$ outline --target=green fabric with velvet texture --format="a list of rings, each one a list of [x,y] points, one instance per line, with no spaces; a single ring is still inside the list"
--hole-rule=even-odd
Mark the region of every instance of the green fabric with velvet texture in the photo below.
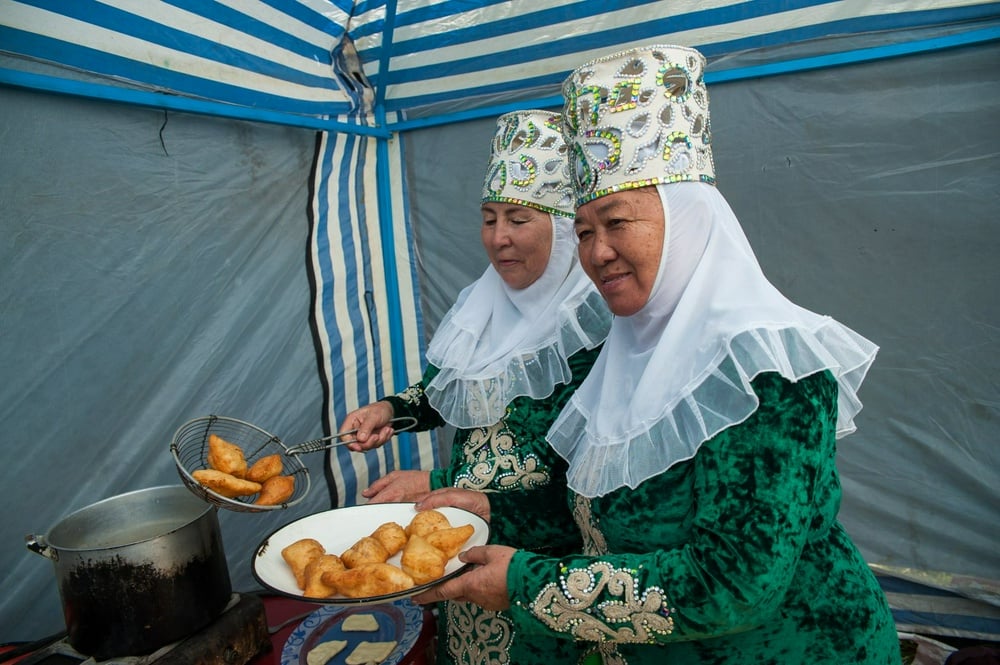
[[[605,664],[762,664],[899,665],[900,655],[897,634],[884,594],[860,554],[837,521],[841,492],[835,461],[836,381],[827,371],[791,383],[775,373],[760,374],[752,384],[761,404],[751,417],[706,441],[694,457],[630,489],[624,488],[591,500],[571,496],[587,555],[553,557],[519,550],[507,574],[514,622],[524,636],[571,636],[602,653]]]
[[[580,351],[567,359],[573,378],[569,384],[561,384],[545,399],[516,398],[507,408],[505,418],[491,427],[456,430],[449,466],[431,471],[431,489],[451,486],[482,491],[504,497],[503,507],[491,506],[490,542],[507,544],[521,549],[558,555],[581,550],[581,539],[566,499],[566,462],[546,443],[545,434],[577,386],[583,381],[600,350]],[[520,640],[507,614],[487,611],[469,603],[449,602],[440,603],[438,664],[565,665],[578,663],[580,646],[565,636],[546,637],[541,646],[534,640]],[[417,419],[417,431],[445,425],[439,414],[429,404],[423,389],[439,371],[431,365],[425,372],[421,382],[396,395],[384,398],[393,405],[394,416],[410,416]]]

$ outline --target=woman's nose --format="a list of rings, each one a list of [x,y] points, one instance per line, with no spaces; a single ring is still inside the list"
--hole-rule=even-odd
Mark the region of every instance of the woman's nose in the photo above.
[[[591,247],[591,260],[596,265],[604,265],[616,259],[617,253],[611,244],[608,243],[606,239],[596,235]]]
[[[498,222],[492,229],[491,242],[495,247],[503,247],[510,244],[510,234],[509,229],[506,224]]]

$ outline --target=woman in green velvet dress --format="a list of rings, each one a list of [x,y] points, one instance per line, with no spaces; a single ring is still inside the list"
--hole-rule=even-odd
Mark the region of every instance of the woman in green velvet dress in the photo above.
[[[591,367],[610,326],[610,313],[591,281],[579,266],[572,220],[573,199],[558,113],[528,110],[499,117],[483,191],[481,239],[491,263],[482,276],[464,290],[436,330],[427,352],[428,366],[420,382],[403,391],[356,410],[345,418],[341,429],[358,429],[356,452],[379,446],[393,434],[389,420],[406,415],[416,418],[418,431],[450,425],[456,428],[449,466],[437,470],[396,470],[375,481],[363,492],[372,502],[413,501],[435,488],[451,487],[512,496],[508,513],[496,512],[491,522],[491,542],[513,543],[524,550],[559,554],[579,549],[581,540],[564,500],[566,463],[544,440],[547,430]],[[547,640],[544,651],[516,635],[506,613],[487,611],[468,603],[447,601],[440,609],[438,663],[534,665],[575,664],[579,649],[572,639]]]
[[[492,609],[507,609],[522,638],[571,637],[587,649],[591,662],[641,664],[899,665],[898,639],[884,593],[837,519],[841,491],[835,460],[837,438],[852,431],[860,404],[856,394],[878,348],[838,322],[792,304],[765,279],[736,217],[714,185],[703,56],[693,49],[658,45],[598,59],[574,71],[565,84],[564,135],[573,152],[580,261],[616,317],[596,364],[548,433],[551,444],[568,462],[568,499],[584,541],[580,552],[559,557],[495,544],[469,550],[462,559],[480,566],[415,598],[420,603],[455,597]],[[502,512],[512,499],[439,489],[417,506],[461,505],[485,516]]]

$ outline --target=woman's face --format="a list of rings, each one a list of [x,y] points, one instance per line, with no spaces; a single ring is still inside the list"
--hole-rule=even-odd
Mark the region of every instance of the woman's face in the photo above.
[[[524,289],[536,281],[545,271],[551,252],[553,236],[552,222],[549,214],[533,208],[509,203],[487,202],[481,208],[483,221],[481,231],[482,243],[494,268],[508,286],[514,289]]]
[[[639,311],[647,302],[656,280],[664,239],[664,219],[662,206],[655,187],[650,186],[606,195],[588,202],[578,208],[574,225],[579,241],[579,254],[582,267],[607,302],[610,310],[617,316],[629,316]]]

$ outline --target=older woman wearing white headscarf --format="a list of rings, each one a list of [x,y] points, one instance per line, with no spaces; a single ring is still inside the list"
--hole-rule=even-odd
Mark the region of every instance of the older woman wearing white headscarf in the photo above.
[[[435,332],[427,352],[428,367],[421,381],[400,393],[361,408],[345,417],[341,430],[358,429],[352,449],[362,451],[381,445],[393,435],[390,419],[409,416],[418,419],[417,430],[450,424],[456,428],[449,466],[431,471],[399,469],[375,481],[364,493],[372,502],[413,501],[435,488],[454,487],[491,493],[495,497],[490,539],[535,551],[564,552],[579,548],[580,540],[564,497],[566,464],[544,440],[547,430],[589,370],[609,329],[611,316],[596,289],[578,264],[573,221],[573,198],[559,114],[527,110],[499,117],[483,191],[481,236],[490,264],[480,278],[464,289]],[[539,650],[531,640],[520,640],[505,613],[489,612],[469,603],[449,602],[442,608],[438,663],[549,665],[577,662],[578,647],[570,640]]]
[[[493,609],[508,609],[522,635],[573,637],[605,664],[789,663],[898,665],[899,642],[884,593],[838,520],[840,484],[835,461],[836,439],[854,430],[853,416],[862,408],[856,392],[877,352],[874,344],[836,321],[791,303],[765,278],[736,217],[715,185],[703,56],[693,49],[654,45],[601,58],[576,69],[565,83],[564,135],[573,152],[580,260],[616,317],[597,362],[549,432],[551,444],[568,462],[569,500],[584,541],[579,553],[558,557],[494,545],[471,549],[462,559],[480,566],[415,598],[420,602],[459,597]],[[431,494],[417,508],[453,504],[490,514],[484,497],[450,491]]]

